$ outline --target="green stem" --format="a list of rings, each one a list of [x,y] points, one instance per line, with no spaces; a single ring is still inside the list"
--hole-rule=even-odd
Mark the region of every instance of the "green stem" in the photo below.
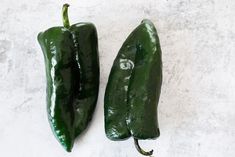
[[[69,28],[70,26],[68,15],[68,11],[69,3],[68,5],[67,3],[63,5],[62,10],[62,19],[63,17],[62,21],[63,19],[63,24],[65,28]]]
[[[137,151],[143,155],[147,156],[151,156],[153,154],[153,150],[147,152],[145,151],[139,146],[138,139],[134,138],[135,148],[136,146]]]

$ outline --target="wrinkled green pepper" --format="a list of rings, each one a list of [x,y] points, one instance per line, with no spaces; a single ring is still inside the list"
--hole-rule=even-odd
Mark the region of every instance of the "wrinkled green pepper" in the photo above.
[[[144,155],[152,155],[153,150],[146,152],[139,147],[138,140],[151,139],[155,139],[160,135],[157,117],[157,106],[161,90],[162,78],[162,64],[160,44],[156,29],[151,21],[147,20],[143,20],[139,26],[129,35],[119,51],[117,56],[114,61],[109,77],[105,93],[104,103],[105,121],[105,131],[108,138],[112,140],[122,140],[130,137],[131,136],[134,138],[135,146],[140,153]]]
[[[95,26],[91,23],[78,23],[70,26],[68,16],[68,4],[65,4],[62,10],[64,27],[53,27],[43,32],[39,33],[38,40],[44,55],[47,81],[47,110],[49,122],[53,132],[57,139],[68,152],[71,151],[75,139],[87,126],[92,117],[96,104],[98,96],[99,84],[99,64],[98,51],[97,34]]]

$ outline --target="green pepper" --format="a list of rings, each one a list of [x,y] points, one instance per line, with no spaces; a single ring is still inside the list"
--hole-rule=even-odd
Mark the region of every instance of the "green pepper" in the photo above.
[[[151,21],[147,20],[143,20],[139,26],[129,35],[119,51],[114,61],[109,77],[105,93],[104,103],[105,127],[106,136],[112,140],[123,140],[132,136],[134,138],[135,146],[140,153],[144,155],[152,155],[153,150],[146,152],[139,147],[138,140],[153,139],[157,138],[160,135],[157,117],[157,106],[161,90],[162,78],[162,64],[160,44],[156,29]]]
[[[49,122],[52,130],[57,139],[62,145],[66,151],[70,152],[73,146],[75,138],[80,135],[83,130],[85,130],[92,117],[96,104],[98,96],[99,84],[99,64],[98,51],[97,34],[95,26],[91,23],[78,23],[70,26],[68,16],[68,9],[69,5],[65,4],[62,9],[64,26],[60,27],[53,27],[43,32],[39,33],[38,40],[44,55],[47,81],[47,110]]]

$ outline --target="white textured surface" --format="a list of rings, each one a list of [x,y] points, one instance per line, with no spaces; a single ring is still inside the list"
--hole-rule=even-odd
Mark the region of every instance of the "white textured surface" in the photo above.
[[[106,138],[104,132],[103,101],[104,91],[108,76],[113,60],[126,37],[140,22],[144,18],[150,18],[157,27],[160,38],[163,53],[164,77],[161,98],[159,106],[159,119],[161,134],[159,140],[141,142],[142,147],[147,149],[154,148],[156,157],[235,157],[235,151],[235,16],[235,0],[176,0],[172,1],[168,0],[78,0],[69,1],[49,0],[1,0],[0,19],[0,156],[5,157],[131,157],[141,156],[135,150],[132,139],[121,142],[112,142]],[[45,91],[46,85],[43,56],[36,39],[37,33],[54,25],[61,25],[61,5],[68,1],[71,5],[69,14],[72,23],[80,21],[90,21],[96,24],[98,31],[101,68],[101,84],[98,104],[90,127],[81,137],[76,140],[72,153],[66,153],[55,139],[49,127],[46,116]]]

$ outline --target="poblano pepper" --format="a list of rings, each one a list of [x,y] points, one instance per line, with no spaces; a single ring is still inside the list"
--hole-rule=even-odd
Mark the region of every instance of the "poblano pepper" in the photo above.
[[[97,34],[95,26],[91,23],[78,23],[70,26],[67,12],[69,4],[65,4],[62,9],[64,26],[60,27],[53,27],[43,32],[39,33],[38,40],[42,49],[44,56],[46,70],[47,84],[47,110],[49,122],[53,132],[56,137],[66,150],[70,152],[73,146],[74,140],[87,126],[92,117],[96,104],[98,95],[99,83],[99,64],[97,40]]]
[[[105,119],[105,131],[108,138],[112,140],[122,140],[132,136],[134,138],[135,146],[140,153],[144,155],[152,155],[153,150],[146,152],[139,147],[138,140],[153,139],[157,138],[160,135],[157,117],[157,106],[160,94],[162,81],[162,64],[160,44],[156,29],[151,21],[147,20],[143,20],[139,26],[130,34],[122,46],[114,62],[110,73],[108,82],[105,93],[104,105]]]

